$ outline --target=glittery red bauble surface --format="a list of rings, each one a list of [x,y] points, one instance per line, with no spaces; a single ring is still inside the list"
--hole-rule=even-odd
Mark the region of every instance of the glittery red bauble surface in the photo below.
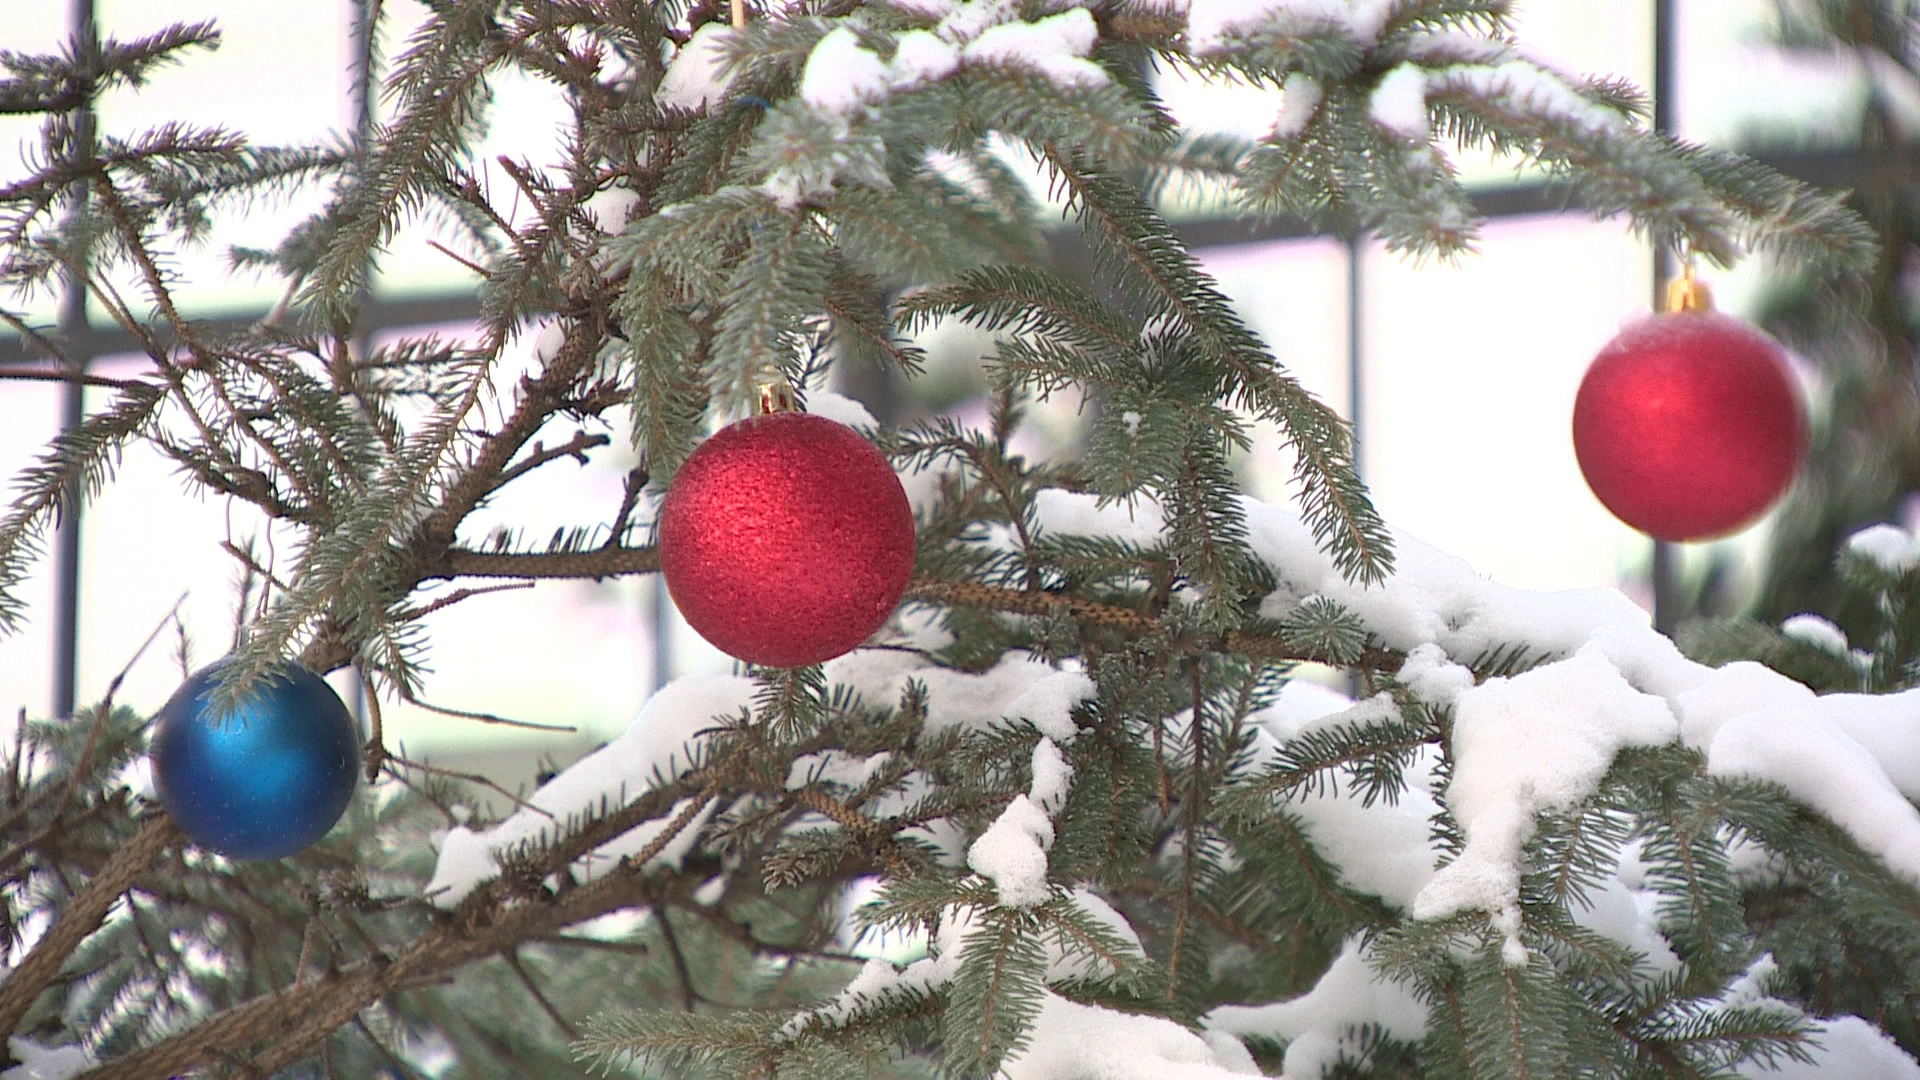
[[[870,443],[844,425],[806,413],[779,412],[747,418],[720,431],[692,452],[671,483],[660,512],[658,534],[662,572],[673,599],[689,625],[718,649],[763,667],[793,667],[821,662],[851,650],[879,628],[894,611],[911,576],[915,528],[907,497],[888,463]]]
[[[1735,531],[1762,515],[1789,486],[1807,447],[1807,423],[1781,347],[1764,333],[1730,316],[1698,311],[1657,315],[1625,330],[1598,354],[1581,383],[1573,410],[1573,438],[1578,461],[1594,493],[1618,518],[1657,538],[1672,541],[1707,539]]]

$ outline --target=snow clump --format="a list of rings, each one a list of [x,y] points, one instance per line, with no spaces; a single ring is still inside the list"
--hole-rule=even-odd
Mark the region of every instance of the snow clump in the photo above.
[[[1016,795],[995,821],[969,848],[967,858],[969,867],[995,884],[1001,905],[1007,907],[1031,907],[1045,902],[1051,894],[1046,878],[1048,852],[1055,838],[1051,820],[1026,794]]]
[[[12,1056],[18,1064],[0,1072],[0,1080],[69,1080],[93,1068],[95,1063],[83,1048],[72,1046],[48,1048],[22,1037],[11,1037],[8,1042]]]
[[[884,103],[891,95],[944,79],[963,66],[995,66],[1033,72],[1064,88],[1100,86],[1110,81],[1104,70],[1088,58],[1098,41],[1098,28],[1087,9],[1077,6],[1030,22],[1020,20],[1018,6],[999,0],[973,0],[967,3],[894,5],[939,22],[933,28],[907,31],[896,38],[891,59],[884,61],[844,23],[817,42],[803,67],[799,98],[814,111],[829,118],[846,119]]]
[[[1894,576],[1904,575],[1920,564],[1920,549],[1913,534],[1890,524],[1879,524],[1856,532],[1847,539],[1846,548],[1849,552],[1869,560],[1885,573]]]
[[[1057,742],[1070,743],[1079,734],[1071,714],[1076,706],[1095,697],[1097,688],[1091,677],[1079,671],[1068,670],[1048,675],[1036,682],[1006,707],[1005,714],[1009,720],[1027,720],[1044,735]]]
[[[1291,138],[1303,131],[1312,120],[1324,96],[1323,88],[1317,80],[1301,72],[1293,72],[1288,75],[1283,83],[1281,107],[1272,125],[1271,137],[1277,139]]]
[[[1426,73],[1417,65],[1409,62],[1399,65],[1383,77],[1370,96],[1369,117],[1377,125],[1389,133],[1405,139],[1426,142],[1432,133],[1426,107]]]
[[[726,97],[729,79],[725,73],[724,50],[731,33],[731,28],[717,23],[708,23],[699,28],[688,42],[680,48],[657,88],[655,99],[660,106],[691,112],[705,112]]]
[[[1359,1049],[1351,1036],[1355,1029],[1375,1023],[1387,1034],[1402,1041],[1416,1042],[1425,1034],[1427,1011],[1424,1004],[1403,986],[1373,973],[1361,942],[1350,938],[1341,953],[1308,993],[1290,1000],[1257,1006],[1227,1005],[1217,1007],[1202,1019],[1208,1029],[1243,1037],[1255,1036],[1287,1043],[1282,1074],[1292,1078],[1318,1078],[1346,1052]]]
[[[1843,657],[1849,655],[1849,642],[1844,632],[1832,622],[1818,615],[1804,613],[1792,616],[1782,622],[1780,629],[1782,634],[1788,638]]]
[[[1678,724],[1668,703],[1631,687],[1616,666],[1600,655],[1583,652],[1510,678],[1492,678],[1458,696],[1453,733],[1455,772],[1444,798],[1467,839],[1463,851],[1416,896],[1411,913],[1418,919],[1441,919],[1470,908],[1486,911],[1507,938],[1502,957],[1515,964],[1526,958],[1519,940],[1519,859],[1523,845],[1533,834],[1535,815],[1544,810],[1573,808],[1596,789],[1617,751],[1625,747],[1662,745],[1678,737]]]

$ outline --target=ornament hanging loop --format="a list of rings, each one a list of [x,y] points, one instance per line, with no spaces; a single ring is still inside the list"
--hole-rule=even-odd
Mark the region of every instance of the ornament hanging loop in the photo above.
[[[1706,284],[1696,278],[1694,257],[1690,253],[1684,261],[1681,274],[1667,284],[1665,309],[1666,313],[1695,312],[1709,312],[1713,310],[1711,290]]]
[[[759,403],[758,414],[769,415],[781,412],[799,412],[792,387],[784,378],[760,382],[757,386]]]
[[[747,22],[747,17],[745,0],[731,0],[730,11],[730,20],[732,28],[741,29],[745,27]]]

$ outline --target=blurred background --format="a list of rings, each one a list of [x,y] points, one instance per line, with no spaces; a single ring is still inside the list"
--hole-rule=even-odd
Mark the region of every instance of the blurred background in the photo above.
[[[1572,396],[1588,361],[1624,322],[1649,311],[1654,254],[1622,224],[1562,212],[1552,187],[1504,162],[1465,157],[1457,161],[1491,215],[1477,253],[1453,263],[1399,259],[1359,239],[1309,236],[1283,222],[1254,231],[1178,200],[1169,206],[1207,266],[1286,366],[1360,426],[1363,469],[1386,520],[1506,584],[1541,589],[1615,585],[1652,608],[1652,546],[1595,502],[1574,461],[1568,430]],[[1792,278],[1758,260],[1709,276],[1722,308],[1766,324],[1795,350],[1815,410],[1816,457],[1785,508],[1737,538],[1676,549],[1661,621],[1747,610],[1771,620],[1822,606],[1820,582],[1838,536],[1872,520],[1904,521],[1916,468],[1910,301],[1903,265],[1913,185],[1909,140],[1920,120],[1908,3],[1889,0],[1519,0],[1516,35],[1566,71],[1654,83],[1657,21],[1671,52],[1665,104],[1680,137],[1758,154],[1811,181],[1847,189],[1892,242],[1882,271],[1863,293]],[[519,783],[619,732],[663,678],[730,665],[677,621],[649,578],[597,583],[554,582],[474,599],[430,618],[434,703],[578,729],[572,734],[535,733],[390,706],[385,724],[409,755]],[[133,452],[110,490],[85,511],[68,579],[50,556],[26,594],[36,618],[28,634],[0,641],[0,717],[95,700],[124,669],[118,701],[154,709],[183,673],[228,651],[239,594],[228,508],[191,492],[167,460]],[[220,0],[0,0],[0,49],[54,50],[89,8],[100,35],[127,38],[179,21],[216,20],[223,46],[97,102],[99,130],[127,134],[179,117],[243,132],[260,145],[341,138],[362,121],[351,24],[362,0],[277,4]],[[272,248],[323,199],[313,190],[231,217],[204,246],[172,253],[188,316],[254,320],[281,299],[284,283],[231,268],[229,248]],[[467,333],[474,274],[435,247],[431,221],[396,236],[379,266],[373,334]],[[929,374],[909,386],[850,371],[837,386],[887,421],[946,411],[983,416],[979,338],[936,331]],[[632,458],[619,436],[590,466],[554,465],[486,512],[487,521],[585,526],[612,513]],[[504,202],[513,188],[494,157],[554,164],[565,104],[550,86],[510,75],[499,81],[479,165]],[[10,476],[32,462],[72,408],[60,383],[0,380],[0,470]],[[1172,111],[1192,127],[1261,135],[1271,126],[1279,95],[1159,73]],[[1248,491],[1282,499],[1291,461],[1270,430],[1242,464]],[[38,148],[35,118],[0,115],[0,185],[22,174]],[[1074,402],[1038,406],[1030,439],[1040,453],[1073,441]],[[390,53],[421,10],[410,0],[388,0]],[[91,369],[108,377],[143,367],[102,347]],[[53,323],[59,297],[10,298]],[[0,338],[0,365],[33,359],[17,339]],[[71,673],[57,613],[70,604]]]

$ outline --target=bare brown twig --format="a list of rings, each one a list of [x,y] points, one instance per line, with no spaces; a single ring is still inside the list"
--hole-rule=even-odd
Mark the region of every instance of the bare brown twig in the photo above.
[[[565,457],[573,457],[582,465],[588,464],[587,450],[609,445],[611,441],[607,435],[589,435],[583,431],[576,431],[568,442],[557,447],[547,448],[539,442],[535,442],[528,456],[502,471],[495,485],[496,489],[507,485],[529,472],[552,461]]]
[[[76,382],[91,386],[122,388],[135,384],[139,380],[124,380],[66,370],[38,370],[0,369],[0,379],[63,382]]]
[[[412,695],[405,695],[404,700],[413,705],[441,715],[491,724],[536,730],[573,733],[579,730],[574,725],[546,724],[509,718],[486,712],[467,710],[433,704]]]
[[[438,251],[464,267],[480,276],[483,280],[491,278],[492,274],[487,268],[464,257],[437,241],[429,239],[428,246]]]
[[[442,563],[426,576],[442,578],[465,577],[499,577],[533,579],[562,578],[601,578],[655,572],[659,567],[658,553],[654,548],[603,547],[586,551],[539,553],[488,553],[457,549],[448,550]]]
[[[693,1012],[696,1003],[701,997],[694,985],[691,971],[675,932],[667,915],[667,907],[657,906],[653,911],[655,922],[659,927],[676,975],[680,1007],[683,1012]]]
[[[579,1038],[579,1032],[566,1018],[539,987],[518,957],[517,946],[504,950],[501,955],[527,992],[568,1039],[573,1040]]]
[[[623,542],[630,525],[631,517],[637,505],[639,497],[649,480],[649,474],[645,466],[636,466],[624,477],[622,502],[613,520],[604,549],[609,550],[617,549]]]
[[[426,616],[477,596],[508,591],[517,591],[534,588],[534,581],[518,581],[499,585],[461,589],[416,608],[407,609],[396,614],[396,621],[406,621]]]

